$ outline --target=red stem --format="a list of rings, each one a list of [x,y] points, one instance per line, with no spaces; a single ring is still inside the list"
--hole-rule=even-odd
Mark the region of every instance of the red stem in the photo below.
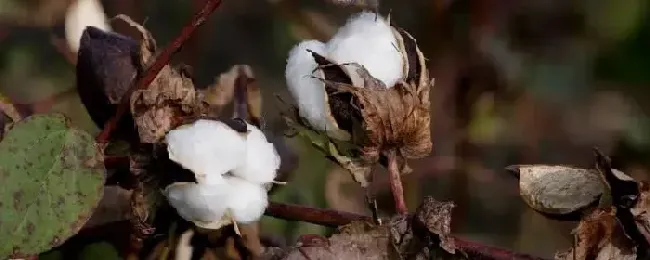
[[[132,93],[136,90],[147,88],[156,77],[162,68],[168,64],[172,56],[177,52],[178,52],[185,42],[189,39],[199,26],[203,24],[212,13],[221,5],[222,1],[220,0],[207,0],[204,6],[199,12],[195,14],[190,23],[185,26],[180,33],[180,35],[159,54],[153,64],[147,68],[142,77],[139,77],[137,81],[133,84],[122,98],[114,117],[107,121],[103,130],[96,138],[97,143],[107,143],[113,130],[115,130],[120,119],[129,109],[130,99]]]
[[[399,166],[397,160],[397,154],[395,150],[389,151],[387,155],[388,159],[388,167],[389,177],[391,190],[395,203],[396,210],[398,214],[408,214],[408,209],[404,200],[403,187],[401,180]]]
[[[331,227],[335,227],[347,224],[353,221],[366,221],[371,222],[374,220],[371,217],[352,213],[338,211],[330,209],[322,209],[296,205],[286,204],[271,201],[264,215],[286,220],[307,222]],[[456,248],[466,253],[470,259],[514,260],[543,260],[545,259],[529,255],[517,253],[504,249],[490,246],[462,239],[454,236]]]
[[[352,213],[339,211],[331,209],[325,209],[274,202],[270,201],[265,213],[265,215],[276,218],[291,221],[300,221],[335,228],[349,223],[353,221],[362,221],[373,222],[373,217]],[[541,258],[525,254],[516,253],[505,249],[494,247],[462,239],[455,236],[455,244],[458,249],[466,253],[471,257],[483,259],[504,260],[544,260]],[[110,157],[110,162],[104,162],[107,168],[128,162],[128,157]]]

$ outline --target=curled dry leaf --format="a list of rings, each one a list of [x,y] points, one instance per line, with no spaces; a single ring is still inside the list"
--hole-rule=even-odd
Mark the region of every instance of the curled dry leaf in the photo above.
[[[183,116],[194,114],[195,100],[196,96],[194,86],[191,78],[187,77],[180,69],[166,65],[160,72],[148,88],[134,91],[131,96],[130,108],[142,143],[156,143],[160,142],[167,132],[180,124]],[[155,56],[156,47],[156,43],[150,32],[124,15],[118,15],[115,19],[121,19],[138,29],[142,34],[142,40],[140,43],[138,60],[140,65],[139,71],[143,71],[145,67],[149,65]]]
[[[454,202],[442,202],[435,200],[432,196],[427,196],[415,213],[415,222],[423,226],[431,233],[437,235],[440,242],[440,247],[453,255],[455,252],[455,246],[454,239],[451,235],[451,221],[452,211],[455,206]]]
[[[303,245],[290,251],[284,258],[285,260],[320,259],[389,259],[390,237],[388,226],[374,226],[364,222],[353,222],[340,228],[339,233],[333,235],[324,241],[320,239],[315,239],[311,235],[309,240],[301,239]]]
[[[107,32],[89,25],[83,32],[81,37],[76,67],[77,90],[81,100],[95,124],[100,128],[114,115],[118,104],[129,88],[132,81],[138,74],[141,68],[138,58],[139,49],[137,41],[121,34]],[[115,135],[120,138],[137,139],[137,134],[133,126],[133,119],[129,113],[119,123]]]
[[[596,259],[599,260],[630,260],[637,259],[636,250],[634,244],[626,235],[620,223],[616,218],[616,209],[612,207],[607,209],[596,209],[590,214],[585,216],[574,231],[575,237],[575,247],[565,252],[556,254],[555,259],[578,260]]]
[[[548,165],[514,165],[507,168],[518,176],[519,180],[520,194],[524,201],[533,209],[544,214],[548,217],[555,218],[568,218],[579,217],[584,210],[592,206],[596,206],[600,198],[604,191],[604,185],[598,171],[590,169],[583,169],[564,166]]]
[[[650,241],[650,185],[645,182],[639,182],[639,198],[637,204],[630,210],[634,217],[636,225],[639,231],[647,241]]]

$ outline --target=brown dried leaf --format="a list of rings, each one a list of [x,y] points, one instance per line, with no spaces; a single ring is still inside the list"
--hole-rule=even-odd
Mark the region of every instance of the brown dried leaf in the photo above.
[[[131,96],[131,111],[142,143],[158,143],[165,135],[170,130],[178,126],[183,116],[194,114],[195,100],[196,95],[192,80],[184,75],[179,69],[166,64],[148,88],[140,90],[136,90]],[[142,34],[143,39],[140,45],[140,60],[142,69],[154,60],[156,45],[152,35],[142,26],[134,22],[125,15],[120,15],[115,18],[121,19],[138,29]]]
[[[298,248],[291,250],[284,259],[288,260],[299,259],[374,259],[389,259],[390,237],[388,226],[383,226],[375,227],[367,223],[361,222],[354,222],[339,229],[341,233],[332,235],[330,238],[323,241],[310,236],[306,239],[301,240]]]
[[[636,259],[636,250],[634,245],[626,235],[622,227],[616,218],[616,209],[612,207],[608,209],[598,209],[594,211],[589,215],[585,216],[574,232],[576,239],[576,246],[566,252],[556,254],[556,259],[566,259],[585,260],[589,259],[608,260],[620,259],[624,260],[628,259],[631,260]]]
[[[630,210],[634,217],[636,225],[639,231],[644,238],[648,241],[650,241],[650,185],[645,182],[639,182],[639,198],[636,205]]]
[[[431,233],[438,235],[440,242],[440,247],[453,255],[455,252],[455,247],[454,238],[450,236],[451,234],[451,221],[452,211],[455,206],[454,202],[441,202],[436,200],[430,196],[425,197],[423,202],[416,211],[415,216],[415,221],[425,227]]]
[[[581,212],[596,205],[604,191],[604,185],[598,172],[592,169],[584,169],[564,166],[548,165],[514,165],[506,168],[517,175],[520,181],[520,194],[523,200],[532,208],[548,217],[561,219],[564,217],[580,217]]]
[[[242,240],[244,246],[253,258],[258,259],[262,254],[262,246],[259,235],[259,222],[253,222],[251,223],[239,223],[238,226]]]

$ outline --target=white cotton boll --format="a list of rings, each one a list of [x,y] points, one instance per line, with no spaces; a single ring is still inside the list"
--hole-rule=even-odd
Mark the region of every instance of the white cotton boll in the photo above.
[[[112,31],[111,27],[108,22],[102,6],[100,0],[77,0],[70,6],[68,8],[66,12],[65,23],[65,32],[66,40],[71,51],[77,52],[80,44],[80,40],[84,30],[88,26],[93,26],[106,31]]]
[[[323,81],[312,77],[312,72],[316,69],[317,65],[308,49],[327,57],[325,45],[322,42],[315,40],[304,41],[295,46],[290,52],[287,62],[285,73],[288,88],[294,99],[297,100],[300,116],[306,118],[309,123],[315,128],[321,130],[334,130],[338,128],[328,118],[329,109],[325,99],[325,91]]]
[[[180,216],[187,221],[197,221],[208,222],[220,220],[224,214],[227,206],[227,202],[230,190],[225,183],[216,185],[189,183],[175,183],[168,186],[164,192],[171,206],[175,208]]]
[[[259,184],[249,182],[239,178],[233,177],[229,177],[225,179],[231,191],[228,198],[226,207],[230,210],[235,221],[244,223],[257,221],[263,214],[268,204],[267,191]]]
[[[169,159],[179,164],[184,168],[190,170],[197,175],[197,181],[215,184],[222,181],[222,175],[240,165],[244,162],[246,154],[246,144],[245,137],[220,121],[199,119],[193,124],[176,129],[169,132],[166,137],[168,147]]]
[[[367,69],[370,75],[380,80],[389,88],[394,86],[403,76],[403,58],[398,49],[398,43],[389,24],[384,18],[377,14],[368,12],[362,12],[350,18],[346,24],[340,28],[333,38],[326,44],[328,56],[327,57],[338,64],[354,62],[363,66]]]
[[[248,181],[262,184],[272,182],[276,176],[276,172],[280,166],[280,157],[272,143],[268,142],[263,132],[253,125],[248,124],[248,128],[249,132],[246,137],[246,142],[245,159],[244,163],[232,171],[234,175]]]

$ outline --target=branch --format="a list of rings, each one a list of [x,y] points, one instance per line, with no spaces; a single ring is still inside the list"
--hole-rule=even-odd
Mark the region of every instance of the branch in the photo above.
[[[136,90],[147,88],[150,84],[157,76],[161,69],[168,64],[173,54],[175,54],[191,36],[199,26],[203,24],[212,13],[221,5],[222,1],[220,0],[207,0],[204,6],[199,12],[195,14],[190,23],[185,26],[180,33],[180,35],[159,54],[153,64],[147,68],[142,77],[139,77],[137,81],[132,85],[122,98],[115,115],[110,120],[106,122],[105,126],[101,133],[96,138],[97,143],[106,143],[109,139],[112,132],[116,128],[121,117],[128,111],[129,107],[131,94]]]
[[[387,169],[389,173],[389,177],[391,192],[393,196],[397,214],[408,214],[408,209],[405,202],[403,192],[403,187],[401,179],[401,174],[399,166],[397,160],[397,153],[394,149],[389,151],[387,156],[388,158],[388,165]]]
[[[302,221],[330,227],[335,227],[359,220],[371,222],[374,220],[371,217],[352,213],[338,211],[330,209],[322,209],[296,205],[286,204],[274,202],[270,202],[265,215],[281,219],[295,221]],[[456,248],[468,254],[471,259],[513,260],[542,260],[544,259],[526,254],[516,253],[505,249],[489,246],[455,237],[454,236]]]

